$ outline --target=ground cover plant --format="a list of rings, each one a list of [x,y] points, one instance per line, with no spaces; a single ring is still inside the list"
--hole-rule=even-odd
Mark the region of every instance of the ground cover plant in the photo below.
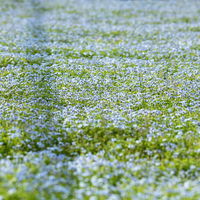
[[[79,199],[88,200],[165,200],[169,199],[178,200],[200,200],[200,111],[200,5],[200,1],[192,0],[154,1],[84,0],[0,0],[0,199],[9,200],[57,200],[64,199],[75,200]]]

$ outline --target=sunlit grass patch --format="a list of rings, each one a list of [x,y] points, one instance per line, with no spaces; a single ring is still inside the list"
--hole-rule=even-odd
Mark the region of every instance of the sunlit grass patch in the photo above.
[[[193,32],[200,32],[200,27],[199,26],[196,26],[192,27],[188,27],[184,29],[182,28],[183,29],[179,29],[179,31],[183,31],[188,32],[186,31]]]
[[[118,17],[127,18],[127,19],[132,18],[138,17],[137,16],[137,14],[133,12],[135,11],[132,9],[123,9],[125,10],[121,9],[123,10],[116,10],[112,11],[112,14]]]
[[[200,50],[200,43],[199,45],[197,44],[198,45],[193,45],[191,48],[191,49],[196,50]]]
[[[7,67],[9,65],[16,65],[20,63],[20,61],[17,57],[11,56],[4,56],[0,58],[0,67]]]

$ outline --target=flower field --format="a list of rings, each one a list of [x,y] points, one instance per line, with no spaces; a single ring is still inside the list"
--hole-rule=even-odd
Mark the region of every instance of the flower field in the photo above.
[[[0,0],[0,200],[200,200],[200,38],[200,1],[196,0],[140,0],[4,0]]]

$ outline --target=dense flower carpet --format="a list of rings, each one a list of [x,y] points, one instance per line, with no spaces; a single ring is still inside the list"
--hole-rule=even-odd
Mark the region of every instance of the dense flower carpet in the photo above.
[[[0,0],[0,200],[7,200],[194,200],[200,200],[200,38],[200,1],[196,0],[140,0]]]

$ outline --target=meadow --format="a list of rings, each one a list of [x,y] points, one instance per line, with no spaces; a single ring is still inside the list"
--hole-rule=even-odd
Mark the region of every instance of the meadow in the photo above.
[[[162,1],[145,0],[137,1],[125,0],[0,0],[0,200],[141,200],[200,200],[200,35],[200,1],[194,0],[176,0]]]

